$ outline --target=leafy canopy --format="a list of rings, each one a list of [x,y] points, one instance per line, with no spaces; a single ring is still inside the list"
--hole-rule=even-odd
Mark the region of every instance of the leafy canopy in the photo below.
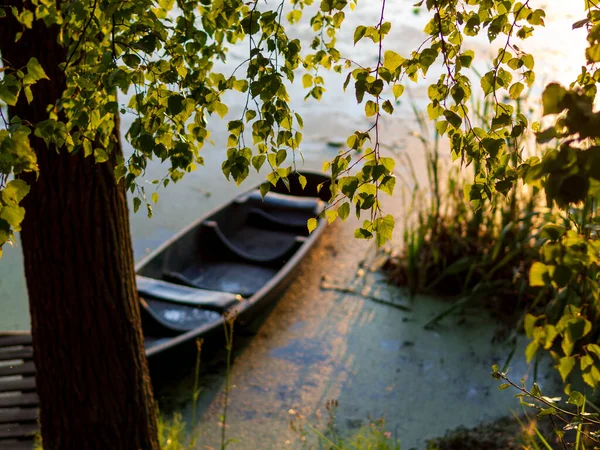
[[[32,8],[0,8],[0,16],[14,15],[26,31],[40,22],[60,25],[62,43],[69,48],[68,61],[60,63],[68,84],[60,103],[51,107],[48,119],[36,124],[22,123],[17,116],[4,121],[5,129],[0,136],[3,187],[9,176],[37,170],[28,137],[32,132],[50,145],[95,158],[98,163],[109,161],[115,114],[129,112],[136,117],[126,135],[135,152],[125,161],[118,161],[116,173],[136,195],[135,210],[145,201],[145,191],[134,182],[143,173],[149,158],[171,162],[168,174],[160,183],[174,182],[203,162],[200,150],[209,137],[206,115],[225,116],[229,110],[223,99],[228,90],[247,96],[241,116],[228,122],[229,138],[222,168],[225,175],[240,184],[252,168],[259,170],[266,162],[271,170],[261,192],[295,170],[295,155],[302,146],[302,118],[292,110],[286,84],[299,76],[308,96],[319,100],[326,90],[319,70],[348,72],[344,88],[352,89],[373,126],[350,135],[346,148],[324,167],[334,179],[332,205],[325,214],[330,221],[348,217],[352,208],[359,218],[364,211],[370,216],[356,232],[358,238],[376,237],[379,246],[391,238],[394,220],[380,210],[380,193],[392,194],[395,184],[394,161],[381,155],[378,129],[380,115],[394,113],[394,101],[402,95],[405,81],[419,81],[437,60],[448,69],[430,88],[429,117],[439,120],[438,131],[449,136],[454,156],[468,163],[475,159],[487,161],[470,192],[472,200],[488,197],[497,185],[516,180],[518,172],[508,167],[503,142],[505,135],[522,133],[528,122],[522,115],[514,116],[512,106],[497,101],[495,117],[488,130],[470,127],[467,103],[474,87],[465,72],[475,57],[473,51],[462,49],[465,38],[486,32],[490,41],[507,37],[491,70],[480,80],[483,93],[498,98],[503,89],[514,97],[534,81],[533,57],[510,43],[513,34],[526,39],[537,25],[543,25],[544,11],[511,0],[421,1],[416,6],[432,14],[425,31],[429,37],[419,49],[404,57],[383,44],[392,26],[382,0],[380,22],[357,26],[353,41],[370,40],[378,57],[374,65],[367,68],[345,58],[337,48],[336,33],[357,0],[289,0],[273,5],[259,1],[141,0],[124,2],[112,0],[87,0],[57,3],[51,0],[31,0]],[[4,76],[0,83],[0,99],[11,107],[21,95],[32,101],[31,85],[47,76],[34,57],[25,68],[14,67],[4,60]],[[21,183],[11,186],[21,194],[2,204],[0,215],[0,246],[18,230],[24,213],[16,201],[26,194],[27,187]],[[216,69],[216,62],[226,61],[228,47],[241,41],[248,44],[247,61],[225,74]],[[302,20],[309,20],[315,35],[308,48],[288,37],[287,30]],[[127,105],[119,102],[118,92],[132,94]]]
[[[152,214],[143,188],[136,186],[136,178],[143,174],[149,158],[171,163],[166,177],[156,183],[177,181],[203,161],[200,151],[210,134],[207,124],[207,115],[225,117],[229,111],[223,95],[235,90],[247,100],[240,116],[228,122],[229,137],[222,167],[224,175],[239,183],[266,163],[271,170],[261,192],[296,170],[295,157],[302,145],[302,118],[292,108],[286,85],[299,76],[308,96],[319,100],[326,91],[320,70],[348,73],[344,87],[352,90],[373,126],[353,133],[337,156],[323,166],[332,175],[332,206],[324,213],[330,221],[367,212],[368,218],[356,232],[358,238],[376,237],[379,246],[391,238],[395,220],[380,209],[380,193],[392,194],[395,186],[394,161],[380,154],[379,119],[384,114],[394,114],[394,101],[402,95],[406,81],[419,82],[436,62],[447,70],[429,88],[428,117],[437,120],[438,133],[448,136],[454,158],[468,164],[477,162],[478,172],[474,183],[465,190],[476,208],[496,191],[508,192],[520,177],[530,183],[548,176],[559,181],[547,183],[549,195],[563,206],[586,196],[597,166],[594,148],[576,165],[582,169],[574,173],[569,163],[552,165],[533,160],[512,168],[506,148],[506,138],[521,136],[529,125],[527,118],[502,98],[517,98],[535,79],[533,56],[511,42],[515,36],[523,40],[531,36],[536,26],[544,26],[545,11],[531,8],[529,1],[497,0],[422,0],[414,6],[428,12],[430,19],[424,30],[429,38],[411,54],[402,56],[383,42],[393,26],[382,1],[379,23],[360,25],[354,30],[354,42],[369,40],[377,57],[373,66],[364,67],[344,57],[337,47],[336,34],[357,0],[293,0],[272,4],[259,1],[153,0],[87,0],[57,3],[51,0],[31,0],[31,8],[0,7],[0,21],[11,15],[21,23],[24,31],[40,25],[60,25],[62,44],[68,47],[68,60],[59,64],[67,79],[67,89],[57,105],[50,105],[47,119],[35,124],[22,122],[18,117],[5,118],[0,137],[0,183],[3,188],[0,215],[0,246],[18,230],[25,213],[19,204],[29,187],[20,180],[7,181],[10,176],[38,170],[29,140],[32,133],[52,146],[84,154],[102,164],[110,160],[115,114],[128,112],[136,116],[126,135],[134,150],[129,159],[117,161],[115,173],[136,196],[135,209],[144,203]],[[546,114],[570,111],[555,127],[540,133],[540,140],[576,135],[582,139],[597,139],[591,100],[595,95],[597,74],[584,71],[571,91],[552,84],[543,95]],[[13,107],[20,96],[32,101],[32,85],[48,76],[34,56],[25,67],[14,67],[6,60],[0,85],[0,100]],[[483,34],[492,42],[502,42],[491,69],[474,85],[468,73],[476,54],[465,46],[466,39]],[[467,104],[475,90],[494,98],[494,119],[484,128],[471,126]],[[600,59],[599,12],[590,4],[588,17],[575,25],[588,27],[590,46],[586,54],[590,64]],[[216,63],[226,61],[229,46],[243,42],[249,48],[245,62],[224,74]],[[286,33],[294,24],[308,19],[315,35],[307,49]],[[118,92],[131,94],[127,104],[122,103]],[[586,119],[584,131],[577,128],[581,118]],[[566,154],[559,161],[571,161]],[[16,46],[22,33],[15,35]]]

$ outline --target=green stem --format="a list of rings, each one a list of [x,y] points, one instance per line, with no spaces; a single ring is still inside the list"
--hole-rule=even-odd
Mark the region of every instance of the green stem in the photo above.
[[[196,421],[197,408],[197,404],[199,393],[199,377],[201,354],[201,348],[203,343],[203,339],[196,339],[197,349],[197,356],[195,370],[195,375],[193,393],[192,416],[192,427],[195,427]],[[196,442],[196,430],[192,434],[192,439],[190,443],[190,450],[194,449]]]

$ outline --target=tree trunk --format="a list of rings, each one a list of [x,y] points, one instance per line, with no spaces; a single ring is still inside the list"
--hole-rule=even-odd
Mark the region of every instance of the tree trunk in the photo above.
[[[126,194],[122,183],[116,184],[111,163],[95,164],[94,158],[46,147],[43,140],[30,136],[38,158],[39,179],[29,178],[31,191],[24,201],[26,213],[21,234],[30,307],[37,386],[40,402],[40,419],[44,449],[104,449],[158,450],[156,414],[143,344],[139,306],[136,290]],[[14,35],[23,29],[8,11],[8,16],[0,21],[0,48],[7,63],[16,68],[25,66],[30,57],[36,57],[50,78],[33,85],[33,103],[27,104],[23,94],[17,106],[9,110],[9,114],[34,124],[47,118],[47,105],[55,104],[65,88],[64,77],[57,64],[66,60],[66,50],[57,43],[59,28],[48,28],[40,21],[34,22],[33,29],[25,31],[19,43],[14,43]],[[21,7],[23,0],[9,0],[8,3]]]

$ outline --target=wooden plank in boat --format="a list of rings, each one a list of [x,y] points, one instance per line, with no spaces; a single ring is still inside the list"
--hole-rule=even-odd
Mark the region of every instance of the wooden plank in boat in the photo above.
[[[0,347],[7,347],[21,345],[32,345],[32,338],[30,334],[19,334],[17,335],[8,335],[4,336],[4,335],[0,336]]]
[[[18,438],[25,437],[34,436],[38,430],[37,424],[10,425],[0,425],[0,439],[13,438]]]
[[[0,441],[0,450],[32,450],[33,446],[33,438],[25,440],[18,440],[12,439],[10,440]]]
[[[12,364],[4,366],[0,366],[0,377],[4,376],[19,375],[31,375],[35,373],[35,366],[33,361],[27,361],[29,362],[22,363]]]
[[[33,356],[33,349],[30,347],[25,347],[21,349],[4,349],[0,350],[0,361],[4,361],[22,359],[31,359]]]
[[[224,310],[244,299],[239,294],[194,288],[171,283],[160,280],[136,275],[136,281],[138,292],[142,295],[147,295],[151,297],[166,301],[200,307],[211,307]]]
[[[34,377],[25,377],[20,379],[0,380],[0,392],[23,391],[34,391],[36,386]]]
[[[20,393],[17,395],[4,395],[0,396],[0,408],[6,408],[22,406],[35,406],[39,404],[39,399],[36,393],[26,393],[22,394]]]
[[[0,412],[0,424],[16,423],[29,422],[36,422],[39,416],[37,408],[16,408],[11,410],[7,410]]]

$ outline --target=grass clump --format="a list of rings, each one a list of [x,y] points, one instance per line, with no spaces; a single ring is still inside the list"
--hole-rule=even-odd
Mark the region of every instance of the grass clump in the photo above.
[[[311,423],[306,417],[293,410],[288,411],[294,417],[290,422],[290,427],[298,436],[303,448],[322,450],[400,450],[400,445],[398,440],[392,437],[392,433],[386,430],[384,419],[369,420],[355,432],[348,437],[343,437],[337,429],[336,418],[336,411],[338,407],[338,400],[331,400],[326,403],[327,419],[325,426],[319,426],[320,415],[317,411],[315,423]]]
[[[536,207],[539,202],[539,188],[519,186],[504,192],[496,192],[485,198],[465,187],[478,182],[472,175],[480,171],[477,160],[460,172],[456,166],[447,167],[440,157],[440,136],[434,131],[433,140],[424,115],[413,108],[419,131],[413,134],[421,141],[426,160],[428,189],[422,190],[411,162],[407,160],[407,166],[411,168],[411,179],[407,184],[412,185],[409,209],[413,212],[405,217],[402,251],[392,253],[384,267],[392,283],[407,286],[413,294],[424,293],[460,297],[455,309],[485,298],[485,305],[500,313],[501,317],[511,317],[531,302],[533,294],[528,289],[528,273],[533,262],[538,259],[539,249],[536,243],[536,235],[544,221],[545,212]],[[522,156],[522,139],[507,139],[507,156],[517,162]],[[490,103],[483,102],[475,111],[481,124],[490,120]],[[446,312],[433,320],[438,322]],[[407,159],[406,155],[397,156]]]
[[[158,425],[158,430],[160,446],[162,450],[185,450],[193,447],[183,444],[186,440],[185,425],[181,414],[176,414],[170,420],[161,415],[159,416]]]

